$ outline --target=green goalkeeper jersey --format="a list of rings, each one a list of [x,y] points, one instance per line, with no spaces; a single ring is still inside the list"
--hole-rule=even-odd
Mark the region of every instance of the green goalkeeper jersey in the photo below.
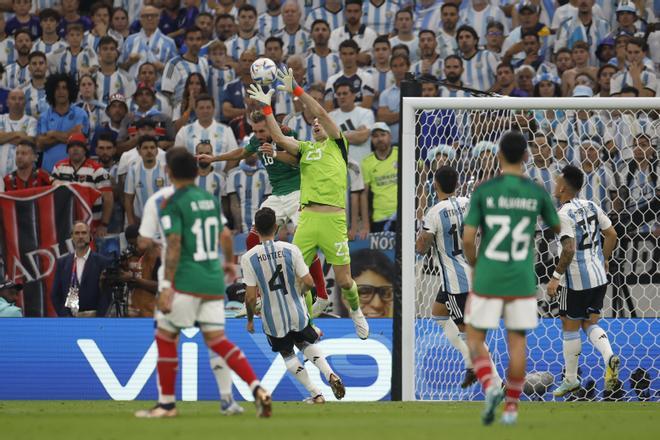
[[[223,228],[218,201],[211,195],[193,184],[179,189],[170,197],[163,202],[163,206],[160,212],[160,222],[166,236],[174,234],[180,235],[181,239],[180,257],[174,280],[173,287],[177,292],[196,295],[222,298],[225,290],[224,281],[224,274],[219,257],[219,235]]]
[[[300,163],[301,185],[301,203],[303,207],[311,203],[340,207],[345,209],[347,189],[347,176],[348,142],[342,133],[339,139],[328,138],[321,142],[300,141],[298,154]]]
[[[473,290],[477,295],[503,297],[529,297],[535,295],[537,282],[534,266],[534,237],[537,219],[539,215],[550,228],[559,224],[558,215],[549,195],[544,189],[526,177],[504,174],[488,181],[477,187],[472,196],[465,224],[481,229],[481,238],[473,281]]]
[[[245,148],[248,152],[258,154],[261,161],[265,167],[268,174],[270,183],[272,188],[272,194],[278,196],[288,195],[292,192],[300,190],[300,168],[284,163],[257,151],[262,143],[253,135]],[[298,133],[287,128],[282,127],[283,133],[288,136],[296,138]],[[283,151],[280,147],[277,151]]]

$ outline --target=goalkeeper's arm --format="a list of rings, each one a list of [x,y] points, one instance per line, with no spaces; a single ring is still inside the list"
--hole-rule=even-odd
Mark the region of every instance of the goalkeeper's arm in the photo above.
[[[318,121],[331,139],[339,139],[341,136],[341,132],[339,128],[322,105],[318,103],[315,99],[304,91],[299,85],[295,87],[292,93],[296,96],[298,96],[304,106],[308,108],[314,117],[318,118]]]

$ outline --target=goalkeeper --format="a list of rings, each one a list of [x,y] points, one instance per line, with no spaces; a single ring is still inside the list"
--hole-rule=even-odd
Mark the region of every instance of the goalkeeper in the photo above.
[[[329,115],[318,102],[295,83],[291,68],[287,71],[279,70],[277,76],[281,83],[278,89],[293,94],[308,108],[314,117],[313,130],[314,142],[299,141],[284,135],[273,115],[271,100],[275,90],[271,89],[266,94],[258,84],[252,84],[248,93],[251,98],[262,103],[267,125],[274,142],[299,159],[301,182],[301,200],[302,210],[294,237],[293,243],[300,248],[307,265],[311,264],[320,249],[324,254],[327,262],[333,265],[336,280],[341,289],[342,295],[350,305],[350,316],[354,323],[357,335],[362,339],[367,339],[369,332],[369,327],[360,308],[357,286],[351,275],[345,210],[347,186],[348,141]]]

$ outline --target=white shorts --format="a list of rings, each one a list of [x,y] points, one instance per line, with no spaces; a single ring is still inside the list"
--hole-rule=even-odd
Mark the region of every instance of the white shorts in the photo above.
[[[300,191],[298,190],[282,196],[270,195],[262,204],[259,208],[267,207],[272,208],[276,215],[276,224],[281,225],[285,224],[290,220],[294,225],[298,225],[298,219],[300,215]]]
[[[499,328],[500,317],[504,319],[505,328],[509,330],[528,330],[536,328],[538,324],[537,302],[536,297],[509,299],[478,296],[472,291],[468,296],[465,308],[465,313],[464,322],[478,329],[495,329]]]
[[[172,309],[170,313],[164,314],[157,310],[155,316],[158,328],[172,333],[176,333],[183,328],[198,326],[202,332],[206,332],[224,330],[225,322],[224,299],[213,300],[205,299],[187,294],[175,293],[173,298]]]

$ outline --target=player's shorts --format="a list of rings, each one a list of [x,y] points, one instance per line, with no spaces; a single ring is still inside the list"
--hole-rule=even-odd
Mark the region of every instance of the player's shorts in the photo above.
[[[225,322],[224,299],[211,300],[177,292],[174,295],[171,312],[166,314],[159,311],[156,312],[155,316],[158,328],[172,333],[176,333],[181,329],[198,326],[202,332],[206,332],[224,330],[225,326]]]
[[[493,297],[485,297],[471,292],[468,296],[465,308],[465,322],[475,328],[484,330],[489,329],[495,329],[499,328],[500,317],[504,319],[505,328],[509,330],[528,330],[536,328],[538,324],[537,302],[536,297],[525,297],[509,299]]]
[[[271,195],[261,204],[260,208],[267,207],[271,208],[275,212],[276,218],[276,224],[281,225],[285,224],[290,220],[296,227],[298,223],[300,215],[300,191],[298,190],[285,195],[277,196],[279,195]]]
[[[319,340],[319,336],[316,330],[309,324],[301,331],[291,331],[281,338],[274,337],[269,335],[266,335],[273,352],[277,352],[288,351],[293,352],[295,342],[296,343],[306,342],[312,344]]]
[[[452,294],[440,289],[436,297],[435,302],[445,305],[449,312],[451,319],[457,324],[464,324],[464,311],[468,293]]]
[[[589,289],[577,291],[568,288],[564,286],[560,287],[559,297],[560,301],[559,315],[575,320],[588,319],[591,314],[596,314],[600,315],[607,289],[607,284]]]
[[[320,212],[304,209],[301,213],[298,226],[294,235],[293,242],[302,252],[305,262],[309,267],[316,256],[319,248],[323,253],[327,263],[334,265],[345,265],[351,263],[348,242],[346,216],[345,212]]]

